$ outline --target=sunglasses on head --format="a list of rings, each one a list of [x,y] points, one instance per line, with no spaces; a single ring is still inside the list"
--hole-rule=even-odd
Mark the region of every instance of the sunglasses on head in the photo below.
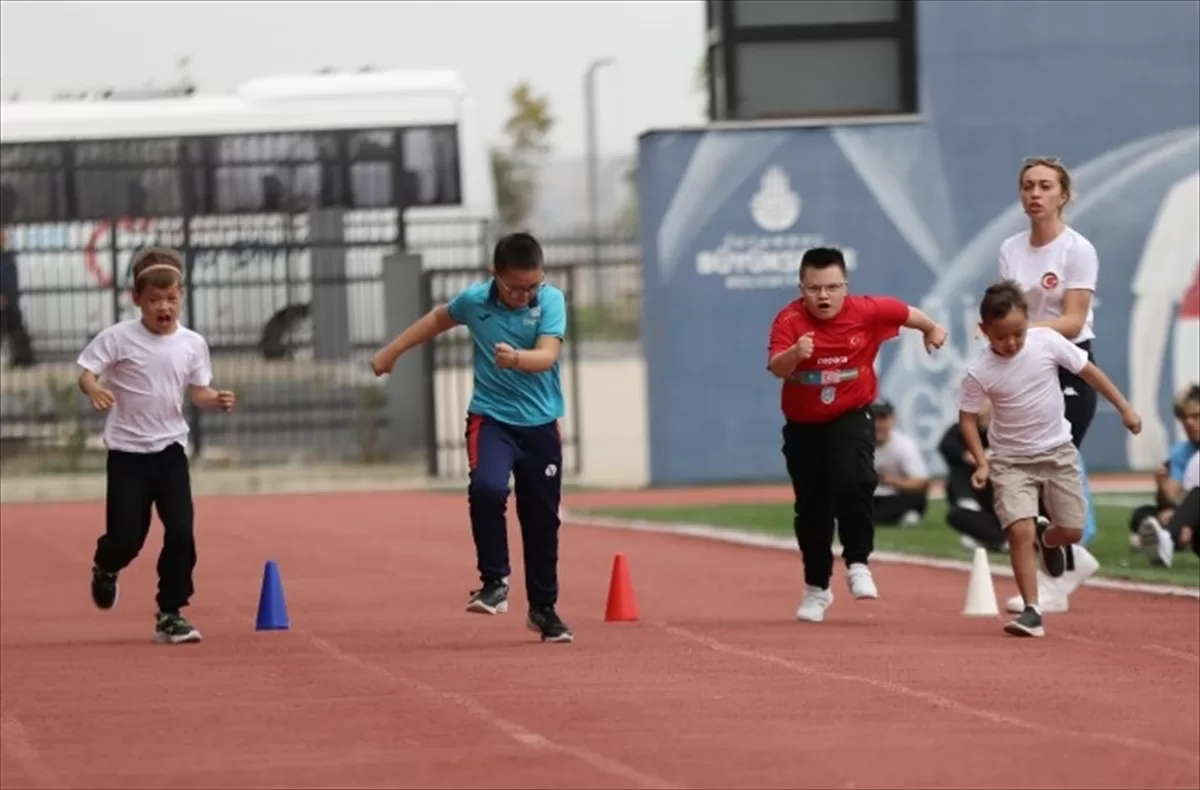
[[[1031,167],[1036,165],[1061,166],[1062,162],[1060,158],[1055,156],[1031,156],[1023,158],[1022,163],[1024,167]]]

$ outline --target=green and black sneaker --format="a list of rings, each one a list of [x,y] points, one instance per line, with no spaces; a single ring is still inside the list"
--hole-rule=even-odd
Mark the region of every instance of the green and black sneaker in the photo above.
[[[177,644],[201,641],[201,634],[188,620],[177,613],[166,613],[160,612],[157,616],[155,635],[155,641],[162,644]]]
[[[529,630],[540,634],[543,642],[560,643],[569,643],[574,641],[574,635],[572,630],[558,615],[553,606],[544,606],[529,608],[526,625]]]

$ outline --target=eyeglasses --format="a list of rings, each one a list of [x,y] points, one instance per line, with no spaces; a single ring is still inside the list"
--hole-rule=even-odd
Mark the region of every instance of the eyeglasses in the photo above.
[[[1057,166],[1062,166],[1062,162],[1060,158],[1055,156],[1032,156],[1026,157],[1022,160],[1023,167],[1030,167],[1038,165]]]
[[[544,280],[529,286],[516,286],[510,285],[495,277],[495,279],[498,285],[509,295],[515,298],[525,296],[535,296],[545,283]]]

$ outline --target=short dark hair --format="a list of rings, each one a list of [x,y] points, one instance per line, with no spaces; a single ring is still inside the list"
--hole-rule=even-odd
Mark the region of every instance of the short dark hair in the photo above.
[[[871,406],[871,411],[874,417],[878,419],[885,419],[894,416],[894,407],[892,403],[884,399],[877,399]]]
[[[801,278],[805,269],[825,269],[835,265],[845,273],[846,267],[843,253],[839,248],[833,247],[817,247],[806,250],[803,255],[800,266],[799,274]]]
[[[543,266],[544,260],[542,247],[539,243],[531,234],[523,232],[515,232],[502,237],[495,246],[493,257],[493,266],[496,271],[503,271],[511,269],[522,270],[533,270]]]
[[[1005,318],[1014,310],[1028,313],[1028,305],[1024,294],[1021,288],[1014,280],[1002,280],[991,285],[987,288],[981,301],[979,311],[981,323],[988,323]]]

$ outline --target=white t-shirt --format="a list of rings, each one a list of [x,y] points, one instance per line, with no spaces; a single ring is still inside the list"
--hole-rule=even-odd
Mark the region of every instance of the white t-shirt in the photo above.
[[[1071,441],[1071,426],[1065,416],[1064,397],[1058,380],[1058,368],[1063,367],[1076,375],[1088,364],[1087,354],[1053,329],[1042,327],[1028,329],[1024,347],[1013,357],[1001,357],[986,346],[967,368],[960,395],[960,410],[978,414],[986,398],[991,400],[992,414],[988,429],[989,449],[997,457],[1024,458],[1043,454]]]
[[[1183,480],[1183,488],[1185,493],[1189,492],[1194,488],[1200,487],[1200,451],[1192,454],[1185,469]]]
[[[888,440],[882,445],[875,447],[875,469],[879,476],[886,474],[891,476],[909,478],[928,478],[928,473],[924,460],[916,441],[900,431],[893,429],[890,433]],[[899,493],[890,486],[879,484],[875,490],[875,496],[891,496]]]
[[[209,386],[212,379],[211,361],[207,344],[201,335],[180,325],[172,334],[162,335],[149,331],[139,318],[120,322],[103,330],[87,346],[78,358],[78,364],[102,379],[100,384],[114,393],[115,401],[107,416],[104,432],[104,444],[111,450],[140,453],[157,453],[176,442],[185,444],[189,429],[183,410],[185,388],[191,386]]]
[[[1030,232],[1026,231],[1010,237],[1002,243],[999,256],[1000,277],[1018,282],[1024,292],[1029,305],[1030,319],[1036,323],[1051,320],[1063,316],[1063,298],[1067,290],[1084,289],[1095,292],[1098,279],[1098,258],[1095,248],[1083,235],[1068,227],[1051,243],[1039,248],[1030,246]],[[1094,311],[1090,306],[1081,332],[1071,340],[1077,344],[1093,338]]]

